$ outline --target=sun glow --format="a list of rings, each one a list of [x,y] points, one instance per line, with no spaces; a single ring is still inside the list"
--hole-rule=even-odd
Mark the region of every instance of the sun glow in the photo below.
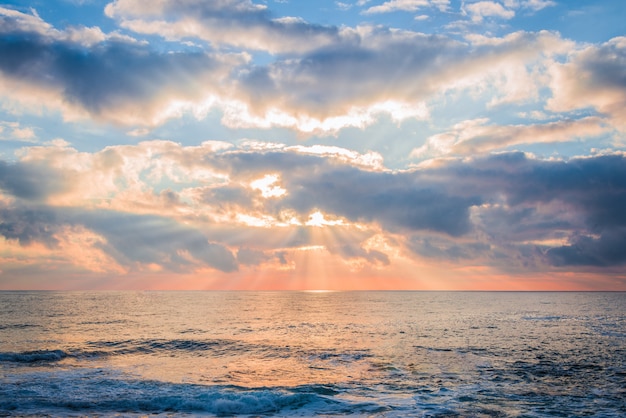
[[[250,186],[252,189],[261,191],[262,196],[266,198],[279,197],[286,195],[287,190],[275,184],[280,181],[279,175],[275,174],[266,174],[263,178],[255,180],[250,183]]]
[[[309,215],[309,220],[304,224],[307,226],[321,227],[326,226],[330,226],[345,225],[343,219],[331,220],[326,219],[323,213],[319,211],[317,211]]]

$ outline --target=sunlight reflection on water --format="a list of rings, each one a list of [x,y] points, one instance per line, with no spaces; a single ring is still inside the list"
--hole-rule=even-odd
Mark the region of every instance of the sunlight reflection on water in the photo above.
[[[0,292],[0,359],[2,386],[0,397],[13,403],[0,404],[0,412],[31,411],[46,413],[49,409],[63,408],[62,396],[51,389],[61,379],[76,399],[90,399],[97,414],[118,412],[114,399],[129,390],[147,398],[141,405],[117,406],[128,412],[160,412],[163,406],[146,391],[154,385],[180,400],[179,412],[218,412],[201,399],[208,391],[218,398],[248,394],[258,399],[291,399],[272,413],[358,413],[390,416],[459,415],[541,415],[551,413],[580,414],[599,410],[602,416],[618,416],[625,411],[624,391],[626,376],[626,305],[622,293],[315,292]],[[104,385],[112,398],[105,408],[87,393]],[[245,408],[230,413],[262,413],[244,402]]]

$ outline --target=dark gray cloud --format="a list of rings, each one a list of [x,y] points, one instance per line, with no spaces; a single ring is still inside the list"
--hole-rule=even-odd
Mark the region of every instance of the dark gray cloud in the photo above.
[[[59,222],[56,212],[43,207],[31,206],[25,206],[17,208],[10,208],[6,207],[0,208],[0,235],[9,240],[17,240],[21,245],[26,246],[34,242],[42,243],[49,247],[54,247],[59,243],[55,235],[62,226],[62,222]]]
[[[181,224],[171,219],[159,216],[149,215],[139,215],[107,211],[84,211],[74,216],[74,221],[82,224],[106,238],[107,242],[101,248],[111,255],[122,265],[128,265],[134,262],[159,264],[173,270],[182,270],[187,269],[199,262],[227,272],[237,270],[237,265],[232,253],[221,244],[209,242],[208,238],[198,230]],[[186,252],[193,260],[188,259]]]
[[[264,173],[275,171],[286,173],[290,176],[305,176],[309,173],[314,173],[318,172],[321,166],[326,166],[327,162],[324,158],[316,155],[299,154],[282,150],[258,151],[238,151],[230,151],[219,154],[211,154],[203,156],[203,162],[222,171],[228,172],[240,178],[255,178]]]
[[[238,207],[250,207],[253,202],[253,193],[248,189],[242,187],[232,186],[221,186],[219,187],[211,187],[203,188],[195,193],[196,198],[199,201],[210,205],[218,211],[225,212],[235,209]]]
[[[225,67],[217,58],[201,52],[171,52],[161,53],[141,44],[109,39],[86,48],[73,42],[19,29],[8,31],[11,27],[0,30],[0,72],[5,76],[27,83],[36,88],[60,91],[65,102],[89,112],[92,116],[122,122],[151,121],[166,104],[165,100],[200,100],[207,91],[217,89]],[[0,16],[0,23],[12,18]]]
[[[480,156],[467,160],[450,160],[438,166],[397,173],[366,170],[323,157],[280,151],[260,153],[234,151],[217,157],[220,166],[234,177],[243,173],[282,172],[281,184],[288,192],[283,198],[267,200],[265,209],[276,214],[285,209],[292,209],[303,215],[317,210],[344,217],[353,222],[376,222],[389,231],[411,234],[417,231],[428,233],[443,233],[453,238],[478,234],[478,238],[465,242],[449,242],[445,244],[434,244],[433,238],[418,237],[410,244],[413,251],[439,258],[445,256],[456,259],[473,258],[482,255],[492,257],[499,251],[510,254],[513,248],[531,255],[536,262],[538,252],[547,253],[550,247],[540,242],[566,241],[577,236],[610,234],[612,229],[626,227],[626,158],[620,154],[571,159],[566,161],[533,159],[520,152],[513,152]],[[551,263],[557,263],[552,255],[546,258]],[[536,242],[534,250],[528,250],[531,242]],[[616,262],[619,258],[607,257]]]
[[[591,48],[581,54],[577,61],[579,68],[586,76],[583,81],[586,86],[592,89],[607,89],[615,91],[626,91],[626,46],[623,41],[617,38],[596,48]]]
[[[572,231],[586,228],[580,214],[563,205],[557,203],[552,205],[521,204],[513,207],[502,204],[497,204],[475,209],[472,218],[475,230],[480,232],[484,236],[483,240],[498,248],[505,248],[514,245],[521,249],[520,243],[531,242],[561,242],[569,237]]]
[[[306,212],[316,209],[343,216],[353,221],[376,221],[392,231],[409,230],[426,230],[439,231],[455,236],[462,235],[470,229],[469,216],[469,208],[481,202],[479,196],[454,196],[425,182],[420,182],[419,176],[414,173],[400,173],[372,172],[350,167],[337,167],[316,176],[309,176],[285,179],[286,188],[292,192],[284,199],[285,203],[300,212]]]
[[[526,204],[546,204],[557,202],[576,212],[585,219],[587,227],[605,229],[626,224],[626,158],[620,154],[581,158],[575,158],[565,161],[557,161],[530,159],[522,153],[506,153],[491,156],[475,158],[472,164],[460,163],[453,164],[445,169],[446,173],[437,181],[447,188],[460,192],[478,193],[485,197],[492,190],[492,194],[501,193],[505,196],[507,204],[516,207]]]
[[[258,67],[249,72],[242,73],[240,77],[241,89],[251,106],[272,106],[306,112],[320,118],[324,118],[348,113],[353,106],[366,107],[374,103],[390,100],[417,102],[423,100],[441,87],[441,82],[453,76],[451,69],[464,64],[471,70],[473,65],[468,65],[469,53],[467,46],[445,37],[424,35],[415,33],[397,36],[388,30],[378,28],[373,32],[317,49],[296,59],[279,60],[265,67]]]
[[[0,160],[0,189],[16,197],[27,200],[36,201],[40,201],[45,200],[48,196],[61,191],[67,188],[67,179],[63,174],[44,165],[20,162],[9,163]]]
[[[572,244],[551,248],[543,246],[548,262],[554,265],[600,265],[623,264],[625,260],[623,246],[619,245],[626,237],[624,233],[626,226],[626,157],[621,154],[605,155],[559,161],[530,159],[524,153],[508,153],[476,158],[471,163],[457,162],[436,170],[435,180],[451,192],[480,195],[483,201],[502,205],[488,209],[481,214],[483,231],[501,243],[515,244],[526,241],[550,239],[569,240]]]
[[[606,230],[598,237],[584,235],[574,237],[572,244],[552,248],[547,251],[547,256],[552,265],[559,266],[592,266],[603,267],[621,265],[626,264],[626,225],[622,227]]]
[[[329,251],[338,253],[344,258],[351,259],[356,258],[360,258],[372,263],[385,265],[389,265],[390,261],[388,255],[380,251],[372,249],[365,249],[359,246],[347,243],[343,245],[336,248],[330,248]]]
[[[283,173],[281,179],[282,185],[288,192],[285,198],[267,201],[266,208],[277,215],[284,209],[294,209],[297,213],[307,214],[317,209],[348,218],[353,221],[378,222],[392,230],[430,230],[443,232],[455,236],[462,235],[470,229],[468,208],[481,202],[480,196],[456,196],[441,189],[440,185],[421,181],[419,174],[409,172],[399,173],[368,171],[322,156],[308,155],[285,151],[265,152],[229,152],[204,158],[207,163],[214,164],[234,177],[254,178],[262,173],[273,172]],[[219,194],[219,188],[210,192]]]
[[[58,208],[43,206],[38,207],[19,205],[11,207],[5,207],[0,210],[0,234],[6,238],[18,240],[21,245],[27,245],[37,241],[52,247],[58,243],[55,235],[64,227],[82,226],[101,235],[107,242],[94,244],[111,256],[121,265],[131,267],[136,263],[148,264],[153,263],[172,271],[185,271],[200,265],[207,265],[226,272],[236,271],[238,267],[233,254],[222,244],[210,242],[207,236],[195,229],[181,224],[169,218],[152,215],[140,215],[102,210],[91,211],[74,208]]]
[[[248,248],[240,248],[237,253],[237,260],[240,264],[245,265],[258,265],[262,263],[271,259],[272,257],[267,255],[262,251],[252,249]]]
[[[428,236],[414,235],[409,238],[408,243],[408,248],[417,254],[431,258],[454,261],[483,259],[491,255],[492,249],[490,245],[482,242],[457,242],[453,240],[439,236]]]
[[[514,152],[480,156],[467,160],[451,160],[438,166],[397,173],[364,170],[322,157],[281,152],[245,154],[245,162],[234,152],[221,162],[227,171],[229,165],[233,175],[246,165],[259,172],[275,171],[283,173],[281,183],[288,192],[284,198],[267,201],[266,208],[275,213],[288,208],[304,215],[316,210],[344,217],[353,222],[377,222],[387,230],[409,234],[415,237],[407,243],[412,251],[437,258],[462,259],[490,258],[494,263],[505,265],[504,256],[529,258],[516,264],[527,265],[543,261],[555,265],[588,265],[622,263],[621,256],[611,255],[610,243],[617,243],[626,225],[626,158],[620,154],[571,159],[566,161],[533,159],[520,152]],[[442,233],[451,237],[476,236],[471,240],[459,241],[428,237],[429,233]],[[570,246],[552,248],[548,242],[569,241],[575,243]],[[587,251],[594,256],[574,258],[576,251]],[[426,236],[413,235],[422,230]],[[589,240],[589,236],[601,237]]]

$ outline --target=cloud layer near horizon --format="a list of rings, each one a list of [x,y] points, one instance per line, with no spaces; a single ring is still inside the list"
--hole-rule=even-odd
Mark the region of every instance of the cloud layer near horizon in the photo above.
[[[65,240],[87,239],[82,250],[95,254],[80,268],[95,272],[189,272],[204,269],[232,272],[252,268],[298,269],[290,263],[297,252],[320,249],[346,262],[346,269],[384,269],[397,257],[444,260],[453,265],[478,264],[516,273],[572,268],[593,272],[599,267],[618,272],[626,262],[626,211],[626,155],[616,153],[564,160],[541,160],[519,152],[443,160],[429,166],[395,172],[362,163],[377,160],[336,148],[324,149],[275,145],[259,149],[253,144],[239,148],[213,143],[188,148],[168,141],[151,141],[132,146],[114,146],[95,153],[79,153],[70,147],[49,146],[29,149],[20,162],[0,165],[0,186],[5,193],[0,230],[6,244],[17,251],[38,244],[50,255],[63,252]],[[62,271],[77,267],[75,260],[57,261]],[[179,191],[151,186],[155,183],[176,185]],[[17,260],[4,265],[5,272],[22,264]],[[328,227],[333,233],[319,233]]]

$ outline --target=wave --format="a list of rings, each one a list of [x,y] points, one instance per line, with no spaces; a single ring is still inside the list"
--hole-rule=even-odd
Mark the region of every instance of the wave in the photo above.
[[[22,375],[20,380],[0,387],[0,415],[16,413],[33,415],[46,414],[61,415],[65,413],[103,415],[182,414],[228,416],[239,415],[253,415],[308,416],[320,414],[353,413],[368,415],[381,409],[376,403],[355,402],[335,397],[342,393],[341,388],[318,385],[307,385],[294,388],[283,388],[277,387],[254,389],[232,386],[207,386],[203,385],[117,378],[92,371],[73,371],[53,374],[45,373]]]
[[[28,351],[16,353],[17,352],[0,352],[0,362],[28,363],[41,362],[49,362],[58,361],[68,357],[68,353],[62,350],[36,350],[34,351]]]
[[[219,356],[231,353],[238,353],[251,351],[251,347],[244,343],[232,340],[222,340],[218,339],[212,340],[175,339],[171,340],[163,339],[147,339],[145,340],[96,341],[88,343],[86,347],[97,350],[93,352],[86,352],[83,354],[88,356],[93,353],[114,355],[153,354],[184,352],[192,355],[196,354],[199,355],[208,353],[214,356]]]
[[[255,343],[248,343],[236,340],[220,339],[199,340],[193,339],[148,339],[144,340],[99,341],[87,343],[87,347],[96,351],[85,351],[82,356],[102,355],[165,354],[170,355],[177,352],[182,352],[192,355],[209,355],[215,357],[234,355],[248,355],[255,354],[262,358],[287,358],[295,356],[310,360],[317,360],[346,363],[356,362],[373,356],[368,350],[355,350],[343,351],[332,349],[321,350],[301,347]]]
[[[232,356],[251,355],[266,359],[281,359],[296,357],[308,362],[323,362],[332,365],[344,364],[346,365],[369,359],[373,356],[368,350],[354,350],[342,351],[330,348],[322,350],[318,349],[267,344],[254,344],[235,340],[219,339],[200,340],[188,339],[147,339],[141,340],[95,341],[85,343],[83,347],[66,350],[60,349],[43,349],[20,352],[0,352],[0,362],[27,363],[60,361],[66,358],[87,359],[93,359],[114,356],[137,355],[176,356],[180,354],[188,356],[208,356],[214,358]]]
[[[11,330],[15,329],[19,330],[20,329],[37,328],[41,328],[41,325],[31,324],[0,324],[0,330]]]
[[[560,321],[566,319],[564,316],[553,315],[543,316],[531,316],[527,315],[522,317],[523,320],[532,321]]]

